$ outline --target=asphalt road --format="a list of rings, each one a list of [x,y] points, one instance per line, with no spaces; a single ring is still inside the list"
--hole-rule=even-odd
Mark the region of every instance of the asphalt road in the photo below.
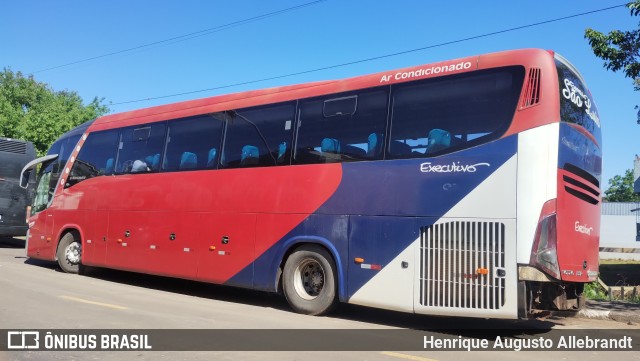
[[[102,269],[90,269],[87,275],[81,276],[66,274],[58,270],[54,263],[32,260],[25,257],[23,241],[16,239],[0,240],[0,329],[72,329],[76,330],[99,329],[297,329],[422,330],[455,337],[460,334],[491,336],[495,329],[536,329],[543,335],[551,330],[566,329],[612,329],[613,334],[624,335],[627,328],[639,330],[640,326],[610,321],[569,318],[549,318],[542,320],[514,321],[419,316],[346,305],[342,305],[331,315],[324,317],[312,317],[293,313],[283,297],[258,292],[180,280]],[[425,351],[191,351],[13,351],[0,353],[0,360],[130,360],[328,360],[418,360],[530,360],[551,359],[574,360],[599,360],[610,357],[619,360],[640,360],[640,352],[606,351],[492,351],[474,352],[429,350]],[[319,336],[310,332],[309,337]]]

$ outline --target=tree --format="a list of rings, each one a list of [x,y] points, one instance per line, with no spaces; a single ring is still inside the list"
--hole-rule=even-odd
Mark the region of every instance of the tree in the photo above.
[[[598,31],[588,28],[585,31],[585,37],[589,42],[595,55],[604,60],[604,67],[615,72],[622,70],[626,77],[632,78],[635,91],[640,91],[640,23],[638,29],[629,31],[613,30],[606,35]],[[640,0],[634,0],[626,5],[630,10],[631,16],[636,16],[640,15]]]
[[[634,175],[632,170],[628,169],[623,176],[617,175],[609,180],[609,188],[604,192],[605,196],[603,200],[611,202],[636,202],[640,201],[640,195],[634,193]]]
[[[63,133],[82,123],[108,113],[109,109],[103,102],[105,98],[99,99],[95,97],[87,106],[83,105],[82,99],[75,91],[55,91],[46,84],[35,80],[32,76],[26,77],[20,72],[15,73],[5,68],[0,74],[0,136],[31,141],[39,155],[45,154],[50,145]]]

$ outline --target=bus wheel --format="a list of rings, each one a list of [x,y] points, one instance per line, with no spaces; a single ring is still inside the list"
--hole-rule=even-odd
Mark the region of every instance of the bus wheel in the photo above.
[[[76,239],[72,233],[66,233],[60,241],[57,251],[57,259],[59,265],[64,272],[77,274],[79,270],[81,258],[81,244],[80,240]]]
[[[283,273],[283,288],[286,299],[293,309],[297,312],[310,315],[320,315],[329,312],[336,304],[337,300],[336,268],[332,257],[324,248],[314,245],[305,245],[293,252],[286,261]]]

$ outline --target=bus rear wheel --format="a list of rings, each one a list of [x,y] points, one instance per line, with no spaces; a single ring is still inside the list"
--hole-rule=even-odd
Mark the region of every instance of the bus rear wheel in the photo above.
[[[56,254],[59,266],[64,272],[76,274],[79,272],[81,257],[81,242],[71,233],[66,233],[60,241]]]
[[[326,314],[334,308],[337,302],[337,286],[335,264],[332,257],[326,249],[316,245],[305,245],[294,251],[286,261],[283,273],[283,291],[288,302],[296,312],[311,315],[319,315]]]

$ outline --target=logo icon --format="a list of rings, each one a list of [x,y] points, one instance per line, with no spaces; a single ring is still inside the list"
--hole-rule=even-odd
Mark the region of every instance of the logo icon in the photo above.
[[[8,331],[7,341],[8,349],[39,349],[39,331]]]

